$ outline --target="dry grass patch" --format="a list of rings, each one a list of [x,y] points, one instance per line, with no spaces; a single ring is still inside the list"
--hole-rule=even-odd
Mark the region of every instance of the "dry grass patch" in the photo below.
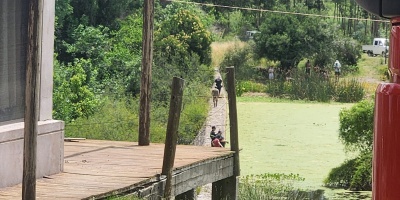
[[[226,53],[231,49],[236,48],[234,47],[242,48],[249,44],[245,43],[247,42],[237,41],[230,41],[226,42],[214,42],[211,44],[212,58],[212,66],[219,66],[223,59],[224,59],[225,53]]]

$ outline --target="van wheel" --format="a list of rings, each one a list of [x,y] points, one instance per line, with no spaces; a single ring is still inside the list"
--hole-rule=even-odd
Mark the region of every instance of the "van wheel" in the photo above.
[[[370,51],[367,51],[368,56],[372,57],[373,55],[374,54]]]

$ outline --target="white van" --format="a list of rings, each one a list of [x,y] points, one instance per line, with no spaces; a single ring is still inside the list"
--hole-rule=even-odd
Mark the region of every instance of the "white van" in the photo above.
[[[389,48],[389,40],[385,38],[374,38],[373,43],[372,45],[362,45],[362,49],[364,53],[365,51],[368,55],[373,56],[379,55],[386,56],[387,56]]]

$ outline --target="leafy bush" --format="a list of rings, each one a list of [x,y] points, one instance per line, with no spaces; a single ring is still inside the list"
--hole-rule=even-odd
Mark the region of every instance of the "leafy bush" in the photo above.
[[[357,157],[344,163],[338,167],[331,170],[328,176],[324,182],[327,187],[339,187],[354,190],[371,190],[372,182],[372,165],[373,127],[373,114],[374,106],[373,102],[364,100],[358,103],[351,108],[342,110],[339,115],[340,121],[339,138],[345,146],[348,151],[360,153]]]
[[[349,109],[344,109],[340,112],[339,117],[340,119],[339,137],[342,142],[345,146],[347,150],[352,151],[357,151],[361,152],[366,151],[372,151],[373,139],[373,115],[374,103],[370,101],[365,100],[356,104]]]
[[[338,167],[332,169],[328,175],[328,176],[324,181],[325,187],[339,188],[343,188],[353,190],[372,190],[372,152],[367,152],[354,159],[348,160],[343,163]]]
[[[100,103],[99,99],[94,93],[93,89],[89,87],[93,81],[93,76],[91,80],[86,74],[84,68],[91,65],[90,61],[83,59],[76,59],[75,63],[67,66],[61,65],[57,62],[55,64],[54,80],[53,103],[53,115],[55,119],[59,119],[64,121],[69,122],[78,118],[83,117],[88,117],[94,113],[98,107]]]
[[[237,84],[236,90],[236,94],[237,96],[241,96],[243,93],[250,92],[255,92],[259,93],[264,92],[266,91],[266,87],[264,84],[258,83],[251,81],[238,81]]]
[[[372,190],[372,152],[365,152],[360,155],[357,159],[356,164],[356,169],[354,173],[353,179],[351,181],[350,189],[353,190]]]
[[[348,66],[355,66],[357,65],[357,61],[361,58],[361,48],[362,50],[360,43],[353,39],[349,37],[338,37],[334,43],[334,49],[335,49],[337,53],[337,57],[335,58],[341,62],[343,67]]]
[[[350,188],[351,183],[353,177],[356,170],[356,159],[350,159],[352,160],[348,160],[343,163],[338,167],[334,168],[329,172],[328,176],[324,181],[324,183],[326,187],[339,188]]]
[[[254,62],[252,59],[252,50],[250,46],[246,46],[242,47],[235,46],[235,48],[228,50],[225,55],[223,60],[220,64],[220,65],[224,70],[226,66],[227,67],[234,66],[235,70],[235,76],[236,80],[251,80],[254,76],[257,73],[255,68],[254,67]]]

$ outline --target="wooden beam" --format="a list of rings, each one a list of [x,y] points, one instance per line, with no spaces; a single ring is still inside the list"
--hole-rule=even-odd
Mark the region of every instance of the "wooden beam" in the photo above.
[[[142,64],[141,83],[140,94],[139,127],[139,134],[138,143],[142,146],[146,146],[150,144],[150,112],[151,90],[151,72],[153,57],[153,38],[154,16],[154,0],[144,0],[143,30],[142,57]]]
[[[229,109],[230,131],[230,142],[231,150],[235,152],[235,161],[234,167],[235,165],[234,174],[236,176],[240,176],[240,169],[239,154],[238,127],[237,112],[236,101],[235,80],[235,71],[233,65],[232,67],[228,67],[226,68],[227,72],[227,87],[228,99]]]
[[[25,100],[24,131],[24,140],[23,163],[23,172],[22,195],[22,200],[32,200],[36,199],[36,173],[37,151],[38,120],[39,102],[39,74],[41,59],[40,61],[41,45],[42,14],[43,6],[43,0],[29,0],[28,21],[27,55],[26,62],[26,77]]]
[[[167,176],[166,184],[164,194],[164,198],[169,199],[171,198],[172,182],[172,172],[174,164],[176,148],[180,116],[182,104],[182,98],[183,92],[184,80],[174,76],[172,84],[172,92],[170,102],[170,106],[169,115],[166,134],[166,139],[164,153],[162,170],[162,174]]]

